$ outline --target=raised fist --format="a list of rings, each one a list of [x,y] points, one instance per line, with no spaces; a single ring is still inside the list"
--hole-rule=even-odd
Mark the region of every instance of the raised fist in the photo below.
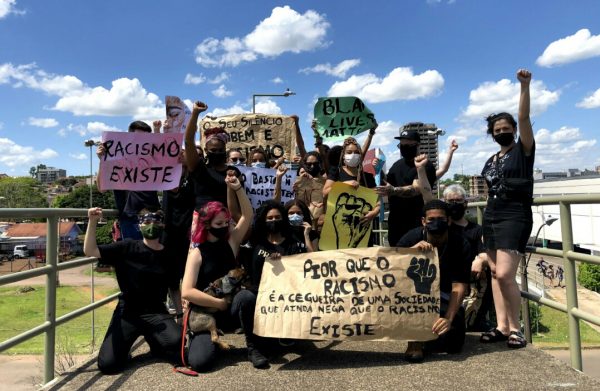
[[[361,218],[374,208],[365,199],[353,196],[343,192],[337,199],[332,219],[336,235],[336,246],[338,249],[343,248],[356,248],[369,230],[371,224],[361,224]]]
[[[193,107],[193,111],[200,113],[205,111],[209,108],[208,107],[205,103],[200,101],[195,101]]]
[[[522,83],[524,83],[529,84],[531,80],[532,75],[531,72],[526,69],[519,69],[517,72],[517,79]]]
[[[428,159],[426,154],[422,154],[417,156],[416,156],[414,160],[415,166],[417,168],[425,167],[428,162]]]
[[[437,266],[430,264],[429,258],[419,258],[413,257],[407,270],[407,276],[414,281],[415,289],[416,292],[422,294],[431,294],[431,286],[437,275]]]

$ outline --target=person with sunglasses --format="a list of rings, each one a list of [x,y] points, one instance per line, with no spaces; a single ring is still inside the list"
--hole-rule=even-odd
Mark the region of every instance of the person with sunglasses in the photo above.
[[[236,149],[231,149],[228,151],[227,158],[227,163],[232,166],[245,166],[246,159],[243,155],[240,150]]]
[[[102,263],[114,266],[117,280],[121,294],[99,352],[97,361],[99,370],[106,374],[113,374],[122,371],[130,360],[130,349],[139,336],[143,336],[150,347],[151,354],[167,359],[173,363],[177,363],[181,337],[181,328],[167,310],[165,304],[167,291],[171,291],[172,297],[179,297],[179,278],[175,268],[171,267],[171,260],[159,240],[164,228],[162,211],[142,210],[139,215],[139,228],[143,236],[143,240],[125,240],[98,246],[96,239],[96,229],[98,221],[102,218],[102,208],[89,208],[88,213],[89,222],[84,241],[84,252],[86,256],[98,258]],[[176,301],[177,313],[182,313],[181,302]]]

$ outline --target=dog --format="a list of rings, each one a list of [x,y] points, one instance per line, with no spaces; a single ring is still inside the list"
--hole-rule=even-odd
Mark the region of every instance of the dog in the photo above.
[[[245,270],[241,268],[236,268],[229,271],[227,275],[211,283],[203,292],[217,298],[223,298],[230,305],[234,297],[241,289],[245,288],[248,278]],[[191,306],[188,321],[189,330],[195,333],[209,331],[211,335],[211,341],[224,350],[230,349],[230,345],[224,342],[219,340],[219,332],[217,328],[216,321],[213,315],[217,310],[216,308],[202,307],[195,305]]]

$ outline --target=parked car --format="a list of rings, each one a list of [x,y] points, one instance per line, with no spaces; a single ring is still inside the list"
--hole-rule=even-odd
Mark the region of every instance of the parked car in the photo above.
[[[13,255],[15,259],[23,258],[27,258],[31,256],[33,251],[28,249],[27,245],[18,245],[14,247]]]

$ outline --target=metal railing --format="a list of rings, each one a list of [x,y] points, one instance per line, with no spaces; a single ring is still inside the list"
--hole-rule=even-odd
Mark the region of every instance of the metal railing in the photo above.
[[[567,314],[568,320],[570,355],[571,366],[576,369],[582,371],[582,365],[580,319],[599,326],[600,326],[600,317],[581,310],[578,306],[576,261],[600,265],[600,257],[575,252],[573,240],[571,205],[584,204],[600,204],[600,194],[588,194],[584,195],[574,195],[554,196],[534,198],[533,205],[559,205],[561,229],[562,250],[535,247],[530,245],[527,250],[537,254],[562,258],[564,263],[564,275],[567,295],[567,305],[558,302],[525,290],[521,290],[521,295],[526,301],[531,300]],[[477,220],[481,225],[483,218],[483,210],[486,204],[485,202],[470,203],[469,206],[477,209]],[[521,272],[526,273],[523,257]],[[526,274],[521,274],[521,281],[526,280]],[[525,327],[530,327],[527,321]]]
[[[92,286],[91,304],[79,308],[57,318],[56,311],[57,273],[60,271],[94,263],[98,259],[89,257],[74,260],[58,264],[59,230],[60,218],[87,217],[87,209],[64,209],[48,208],[30,209],[26,208],[20,209],[10,209],[0,209],[0,218],[45,218],[47,223],[46,250],[46,262],[45,266],[30,270],[0,276],[0,286],[28,279],[34,277],[46,275],[45,306],[45,321],[41,324],[0,343],[0,353],[41,334],[45,333],[44,346],[44,383],[50,383],[55,377],[55,365],[56,327],[73,319],[96,309],[116,299],[120,293],[116,293],[98,301],[94,301],[93,272],[91,276]],[[107,217],[116,216],[117,210],[107,210],[102,213]]]

